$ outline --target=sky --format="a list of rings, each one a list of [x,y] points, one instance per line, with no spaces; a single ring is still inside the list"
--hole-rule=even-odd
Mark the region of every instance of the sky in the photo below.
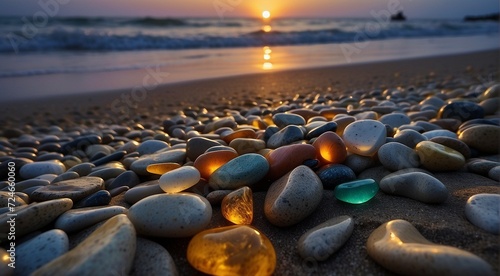
[[[258,17],[265,10],[270,10],[272,17],[370,17],[372,11],[388,10],[389,3],[403,10],[408,18],[462,18],[466,15],[478,15],[499,12],[499,0],[362,0],[236,0],[0,0],[0,16],[31,16],[44,9],[40,3],[46,3],[50,11],[54,11],[54,16],[140,16],[163,17],[217,17],[221,14],[225,17]]]

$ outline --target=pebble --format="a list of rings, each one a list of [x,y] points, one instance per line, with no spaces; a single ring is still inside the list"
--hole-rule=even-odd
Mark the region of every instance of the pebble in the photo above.
[[[450,118],[459,120],[463,122],[474,119],[484,118],[484,109],[479,105],[475,103],[466,101],[456,101],[458,102],[453,102],[443,106],[439,111],[438,117],[446,119],[446,118]]]
[[[163,175],[163,174],[181,167],[181,165],[177,163],[158,163],[154,164],[148,165],[146,169],[147,171],[148,172],[152,174]]]
[[[91,163],[82,163],[77,165],[76,165],[67,170],[69,171],[67,172],[75,172],[79,174],[81,176],[86,176],[91,173],[93,168],[95,168],[95,165]]]
[[[109,191],[105,190],[100,190],[78,201],[74,204],[73,208],[81,208],[99,206],[108,205],[111,201],[111,195]]]
[[[240,155],[248,153],[256,153],[266,147],[266,143],[262,140],[258,139],[246,138],[236,138],[231,141],[229,145],[231,148],[235,149],[238,154]]]
[[[324,133],[329,132],[336,132],[337,126],[338,125],[334,122],[326,122],[328,123],[324,123],[310,130],[306,135],[306,139],[309,140],[313,138],[317,137]]]
[[[68,198],[61,198],[63,199],[58,199],[17,207],[15,213],[16,225],[22,225],[22,227],[16,227],[16,239],[44,227],[56,219],[58,216],[72,208],[73,202]],[[9,225],[7,222],[11,217],[6,212],[5,214],[0,215],[0,239],[6,239],[7,235],[9,232]]]
[[[149,140],[143,142],[138,146],[136,150],[141,156],[147,154],[151,154],[164,149],[169,148],[169,146],[166,142],[158,140]]]
[[[336,164],[344,162],[347,156],[346,146],[343,141],[341,137],[334,132],[325,132],[318,137],[312,144],[316,151],[317,158],[324,164],[336,163]]]
[[[343,183],[355,180],[356,176],[353,170],[349,167],[345,165],[339,164],[330,164],[322,167],[316,172],[319,178],[322,183],[324,189],[330,190]]]
[[[280,130],[272,135],[267,142],[267,147],[273,149],[279,148],[279,147],[293,143],[304,139],[304,134],[301,128],[297,126],[293,125],[290,125]]]
[[[202,137],[192,137],[194,138],[190,138],[187,142],[186,151],[186,156],[192,161],[196,160],[201,154],[205,153],[205,151],[211,147],[216,146],[220,146],[221,144],[215,141]],[[173,161],[164,161],[167,162],[175,162]],[[178,163],[180,162],[176,162],[174,163]]]
[[[403,144],[396,142],[390,142],[381,146],[378,152],[378,158],[384,167],[391,171],[395,171],[408,168],[415,168],[420,166],[420,158],[418,154],[411,148]]]
[[[305,119],[301,116],[296,114],[284,113],[278,113],[274,115],[273,115],[272,119],[274,123],[278,127],[281,129],[287,127],[285,126],[294,125],[305,125]]]
[[[33,276],[50,275],[56,275],[62,271],[67,275],[128,275],[132,266],[136,250],[136,232],[132,224],[126,215],[120,214],[108,220],[77,246],[65,254],[40,268],[34,272]]]
[[[66,170],[64,164],[57,160],[53,160],[49,161],[43,161],[30,163],[26,164],[20,168],[19,173],[22,179],[30,179],[46,174],[54,174],[58,175],[64,173]]]
[[[437,136],[439,137],[434,137],[428,140],[445,146],[455,150],[459,152],[463,155],[465,159],[469,159],[471,156],[471,151],[469,147],[463,142],[459,140],[457,139],[459,138],[453,138],[441,136]]]
[[[221,150],[217,151],[210,151],[205,153],[201,155],[195,160],[193,165],[200,173],[201,178],[208,180],[214,171],[215,171],[223,165],[230,161],[238,156],[236,152],[228,150]]]
[[[251,224],[253,219],[253,199],[252,190],[247,187],[242,187],[226,195],[223,199],[221,203],[221,211],[224,217],[229,221],[235,224]]]
[[[0,191],[0,207],[12,207],[16,206],[27,205],[27,202],[20,197],[10,192],[4,191]]]
[[[470,147],[474,148],[482,152],[491,154],[495,154],[500,152],[500,148],[498,142],[500,139],[500,126],[490,125],[477,125],[466,129],[459,134],[459,139]]]
[[[407,275],[495,275],[490,265],[482,259],[471,253],[454,247],[436,244],[433,243],[424,238],[412,224],[404,220],[393,220],[383,224],[371,233],[366,244],[368,255],[381,265],[387,269],[398,274]]]
[[[471,223],[480,228],[488,232],[496,235],[500,235],[500,194],[477,194],[470,197],[467,201],[465,208],[465,213],[466,217]]]
[[[211,192],[206,195],[206,199],[210,202],[211,205],[220,205],[225,196],[232,192],[234,190],[216,190]]]
[[[43,233],[33,238],[18,245],[16,249],[16,262],[15,275],[29,275],[39,268],[64,254],[69,250],[69,242],[67,234],[63,231],[58,229],[54,229]]]
[[[80,177],[81,176],[77,173],[72,171],[68,171],[59,175],[55,178],[53,179],[51,183],[54,183],[66,180],[75,179]]]
[[[323,196],[323,185],[317,175],[308,167],[301,165],[296,168],[271,184],[265,198],[264,211],[266,218],[273,224],[280,227],[290,226],[301,221],[310,215],[317,207],[321,201]]]
[[[207,230],[199,233],[190,240],[187,250],[187,260],[194,268],[204,273],[214,275],[272,275],[276,266],[276,254],[273,246],[266,236],[250,226],[244,225],[234,225]]]
[[[467,170],[470,172],[481,175],[486,176],[487,176],[490,170],[497,166],[500,166],[500,162],[496,162],[483,159],[471,159],[467,164]]]
[[[158,180],[153,180],[155,181],[146,182],[141,184],[127,191],[124,196],[125,201],[130,204],[134,204],[142,199],[152,195],[159,194],[164,194],[165,192],[160,188]]]
[[[269,171],[267,177],[272,180],[276,180],[298,166],[303,164],[307,160],[314,159],[316,156],[316,149],[312,145],[306,144],[295,144],[291,145],[283,146],[277,149],[272,151],[265,156],[269,164]]]
[[[356,154],[349,154],[344,162],[344,164],[347,166],[356,174],[359,174],[376,164],[375,160],[371,157],[358,155]]]
[[[53,199],[64,198],[69,198],[75,202],[80,200],[104,188],[104,183],[103,179],[96,177],[81,177],[81,178],[62,181],[56,183],[52,183],[36,190],[31,194],[30,198],[34,201],[44,201]]]
[[[377,183],[372,179],[361,179],[341,184],[334,188],[334,193],[335,197],[339,200],[347,203],[356,204],[361,204],[366,202],[373,198],[377,194],[379,187]]]
[[[348,125],[345,129],[343,135],[344,142],[350,152],[360,155],[365,156],[370,156],[374,155],[381,146],[385,143],[386,135],[386,129],[383,123],[373,120],[359,120],[361,121],[356,121]]]
[[[300,238],[297,245],[298,251],[301,257],[305,260],[323,261],[327,259],[341,248],[345,244],[352,234],[354,227],[354,222],[352,218],[348,216],[339,216],[322,223],[304,233]]]
[[[205,229],[211,221],[212,215],[212,209],[210,204],[204,197],[191,193],[178,193],[176,194],[162,194],[149,196],[139,201],[130,207],[128,215],[138,233],[146,236],[165,237],[190,237]]]
[[[254,139],[258,137],[257,136],[254,130],[250,129],[240,129],[242,130],[231,131],[225,132],[221,134],[221,139],[227,143],[228,144],[230,144],[231,141],[237,138],[250,138]]]
[[[109,167],[107,168],[102,168],[94,171],[87,176],[92,177],[96,177],[101,178],[104,180],[106,180],[118,177],[118,176],[126,171],[124,168]]]
[[[244,186],[251,186],[265,177],[269,170],[269,164],[265,158],[258,154],[251,153],[236,157],[220,167],[215,171],[212,174],[209,179],[209,183],[210,187],[216,190],[221,189],[228,189],[232,190],[240,188]]]
[[[134,161],[130,167],[136,174],[141,175],[149,175],[151,174],[147,171],[147,167],[152,164],[163,163],[175,163],[182,164],[186,157],[186,150],[182,149],[172,149],[170,150],[164,151],[142,156],[138,160]]]
[[[489,169],[488,175],[490,178],[499,182],[500,182],[500,166],[495,166],[495,167],[490,170]]]
[[[126,186],[130,188],[134,187],[140,183],[140,180],[136,173],[132,171],[129,170],[122,173],[115,178],[108,187],[105,187],[109,190],[111,190],[119,187]]]
[[[418,143],[415,149],[420,159],[421,164],[427,169],[431,171],[452,171],[461,169],[465,164],[465,159],[463,155],[459,152],[455,150],[440,144],[434,142],[428,141],[425,141]]]
[[[386,193],[389,194],[397,195],[406,197],[426,203],[437,204],[445,202],[449,194],[445,185],[440,181],[434,177],[428,174],[420,172],[408,172],[410,173],[394,174],[388,175],[381,180],[379,185],[381,190]]]
[[[406,124],[410,124],[411,122],[410,118],[407,115],[399,113],[390,113],[392,114],[387,114],[380,117],[379,120],[382,124],[388,125],[392,127],[393,128],[397,128],[401,126]]]
[[[55,228],[60,229],[67,233],[79,231],[84,229],[97,223],[108,219],[116,215],[121,214],[126,214],[128,210],[126,208],[119,206],[109,206],[105,207],[90,207],[77,209],[73,209],[66,212],[59,216],[55,222]]]
[[[136,246],[136,252],[132,268],[129,275],[133,276],[146,275],[154,275],[175,276],[179,275],[178,270],[170,254],[164,247],[157,243],[141,237],[137,237]]]
[[[175,169],[164,174],[160,177],[159,182],[160,187],[164,192],[169,193],[177,193],[188,189],[198,183],[201,179],[199,171],[195,167],[189,166],[184,166],[177,169]]]

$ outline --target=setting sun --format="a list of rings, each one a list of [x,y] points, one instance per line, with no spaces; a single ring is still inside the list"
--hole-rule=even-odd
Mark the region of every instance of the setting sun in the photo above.
[[[265,20],[266,19],[270,18],[270,12],[266,10],[262,12],[262,16]]]

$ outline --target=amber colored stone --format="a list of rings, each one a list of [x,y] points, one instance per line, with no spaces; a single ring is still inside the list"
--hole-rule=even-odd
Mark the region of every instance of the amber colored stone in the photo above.
[[[252,191],[249,187],[245,186],[234,191],[225,196],[221,204],[221,210],[224,217],[231,222],[235,224],[251,224],[253,217],[253,200]]]
[[[188,246],[187,253],[187,258],[190,264],[196,269],[204,273],[215,275],[272,275],[276,266],[276,253],[269,239],[257,230],[247,225],[236,225],[206,230],[199,233],[192,238]]]
[[[199,170],[201,177],[205,179],[209,179],[210,175],[216,170],[220,167],[225,164],[229,161],[238,156],[239,155],[235,152],[227,150],[223,150],[219,151],[207,152],[197,157],[194,163],[194,167]]]
[[[161,175],[165,173],[181,167],[182,166],[176,163],[156,163],[158,164],[154,164],[148,165],[146,169],[149,173]]]
[[[299,115],[303,117],[306,121],[313,117],[318,116],[319,114],[319,112],[304,108],[302,109],[294,109],[288,112],[290,113]]]
[[[337,164],[341,163],[345,160],[347,156],[347,152],[346,147],[342,139],[336,133],[332,132],[325,132],[316,139],[312,145],[316,150],[317,154],[317,158],[324,164],[334,163]]]
[[[221,135],[221,139],[225,141],[228,144],[233,140],[237,138],[250,138],[254,139],[257,137],[255,131],[251,129],[242,129],[232,132],[224,133]]]
[[[316,151],[314,147],[308,144],[295,144],[291,145],[283,146],[269,153],[266,157],[269,163],[270,167],[268,174],[268,178],[275,180],[279,178],[300,165],[305,161],[309,159],[314,159],[316,156]]]

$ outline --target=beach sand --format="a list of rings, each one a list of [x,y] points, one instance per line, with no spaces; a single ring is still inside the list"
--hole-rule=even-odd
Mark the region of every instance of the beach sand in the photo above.
[[[162,86],[148,92],[146,98],[132,101],[134,108],[123,102],[122,95],[130,95],[131,90],[50,98],[34,101],[0,103],[2,111],[0,122],[4,127],[18,127],[23,129],[25,124],[44,126],[56,125],[67,127],[83,124],[88,126],[104,123],[155,125],[182,110],[197,110],[201,106],[220,116],[224,115],[223,110],[249,108],[265,103],[279,106],[281,102],[298,94],[313,97],[317,94],[347,94],[352,91],[427,85],[432,82],[436,88],[459,87],[467,88],[469,83],[485,83],[499,78],[498,74],[500,55],[499,50],[457,55],[434,57],[279,72],[267,72],[263,74],[204,80]],[[469,223],[464,214],[465,203],[470,196],[480,193],[500,193],[500,184],[489,178],[464,171],[434,174],[449,190],[449,198],[443,204],[425,204],[412,199],[384,194],[381,190],[370,202],[359,205],[350,205],[336,200],[331,190],[325,190],[320,206],[308,218],[294,226],[281,228],[272,225],[264,218],[263,209],[265,193],[261,191],[254,192],[254,217],[252,225],[264,233],[271,241],[277,253],[276,275],[386,275],[390,273],[367,255],[365,244],[370,233],[380,225],[390,220],[401,219],[409,221],[431,242],[457,247],[471,252],[481,257],[494,267],[496,273],[500,273],[500,241],[499,236],[488,233]],[[326,261],[318,263],[303,261],[296,251],[297,240],[309,229],[331,218],[349,214],[355,221],[354,232],[345,245]],[[194,275],[198,273],[187,263],[186,250],[189,239],[151,239],[165,246],[172,256],[181,275]],[[230,225],[222,216],[219,207],[214,207],[211,227]],[[114,198],[112,203],[127,206],[121,194]],[[71,235],[71,239],[80,239],[82,234]],[[498,156],[488,156],[490,160],[500,161]]]

